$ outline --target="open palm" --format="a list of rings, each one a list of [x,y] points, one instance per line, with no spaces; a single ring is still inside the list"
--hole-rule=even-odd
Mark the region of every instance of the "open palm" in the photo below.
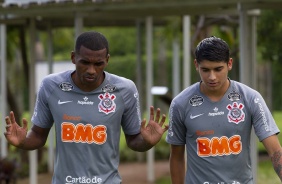
[[[146,142],[152,145],[153,145],[157,144],[160,140],[165,131],[167,131],[168,127],[166,124],[163,128],[163,126],[166,118],[167,117],[163,114],[160,121],[160,109],[158,108],[156,113],[156,117],[155,118],[154,112],[154,108],[152,105],[150,108],[150,118],[147,125],[146,124],[146,120],[144,119],[141,124],[141,132],[142,136]]]
[[[4,134],[6,138],[9,143],[15,146],[18,146],[24,142],[27,132],[27,120],[25,119],[23,119],[23,127],[20,126],[16,123],[14,114],[11,110],[9,117],[8,115],[5,119],[6,123],[6,131]]]

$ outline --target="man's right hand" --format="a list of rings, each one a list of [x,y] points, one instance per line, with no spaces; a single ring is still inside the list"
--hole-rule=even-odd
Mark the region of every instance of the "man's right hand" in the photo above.
[[[8,142],[9,143],[17,147],[22,146],[24,143],[26,138],[27,132],[27,123],[28,123],[26,119],[24,119],[22,120],[23,124],[23,127],[19,126],[16,122],[15,117],[13,111],[11,111],[9,117],[8,115],[5,119],[6,123],[6,132],[4,132],[4,134]]]

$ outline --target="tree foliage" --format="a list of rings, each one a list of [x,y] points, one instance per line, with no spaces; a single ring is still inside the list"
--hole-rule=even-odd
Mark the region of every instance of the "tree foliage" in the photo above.
[[[280,61],[281,65],[282,59],[282,46],[280,42],[282,39],[282,11],[278,11],[268,10],[267,11],[263,11],[261,16],[259,17],[258,26],[258,45],[260,46],[261,50],[262,58],[269,61],[274,62]]]
[[[267,10],[262,12],[261,16],[259,17],[258,26],[258,48],[261,54],[262,60],[264,62],[271,62],[272,66],[272,71],[273,95],[272,93],[273,99],[273,110],[281,110],[282,96],[281,94],[282,86],[281,80],[282,76],[281,67],[282,69],[282,44],[280,43],[282,39],[282,11]]]

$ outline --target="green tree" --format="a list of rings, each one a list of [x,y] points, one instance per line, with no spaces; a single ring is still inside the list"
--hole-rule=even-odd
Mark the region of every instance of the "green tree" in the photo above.
[[[282,84],[281,82],[282,74],[281,70],[282,66],[282,44],[280,43],[282,39],[282,11],[264,10],[258,20],[258,48],[261,54],[262,62],[271,62],[272,66],[272,76],[273,82],[272,80],[273,85],[272,96],[276,100],[273,100],[273,110],[281,110],[282,97],[281,93],[282,89]]]

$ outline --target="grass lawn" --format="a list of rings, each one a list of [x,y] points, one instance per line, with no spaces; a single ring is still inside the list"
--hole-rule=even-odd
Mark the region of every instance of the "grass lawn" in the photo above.
[[[272,164],[269,160],[267,161],[260,161],[258,165],[257,180],[257,184],[281,184],[281,183],[278,176],[276,174],[272,166]]]

